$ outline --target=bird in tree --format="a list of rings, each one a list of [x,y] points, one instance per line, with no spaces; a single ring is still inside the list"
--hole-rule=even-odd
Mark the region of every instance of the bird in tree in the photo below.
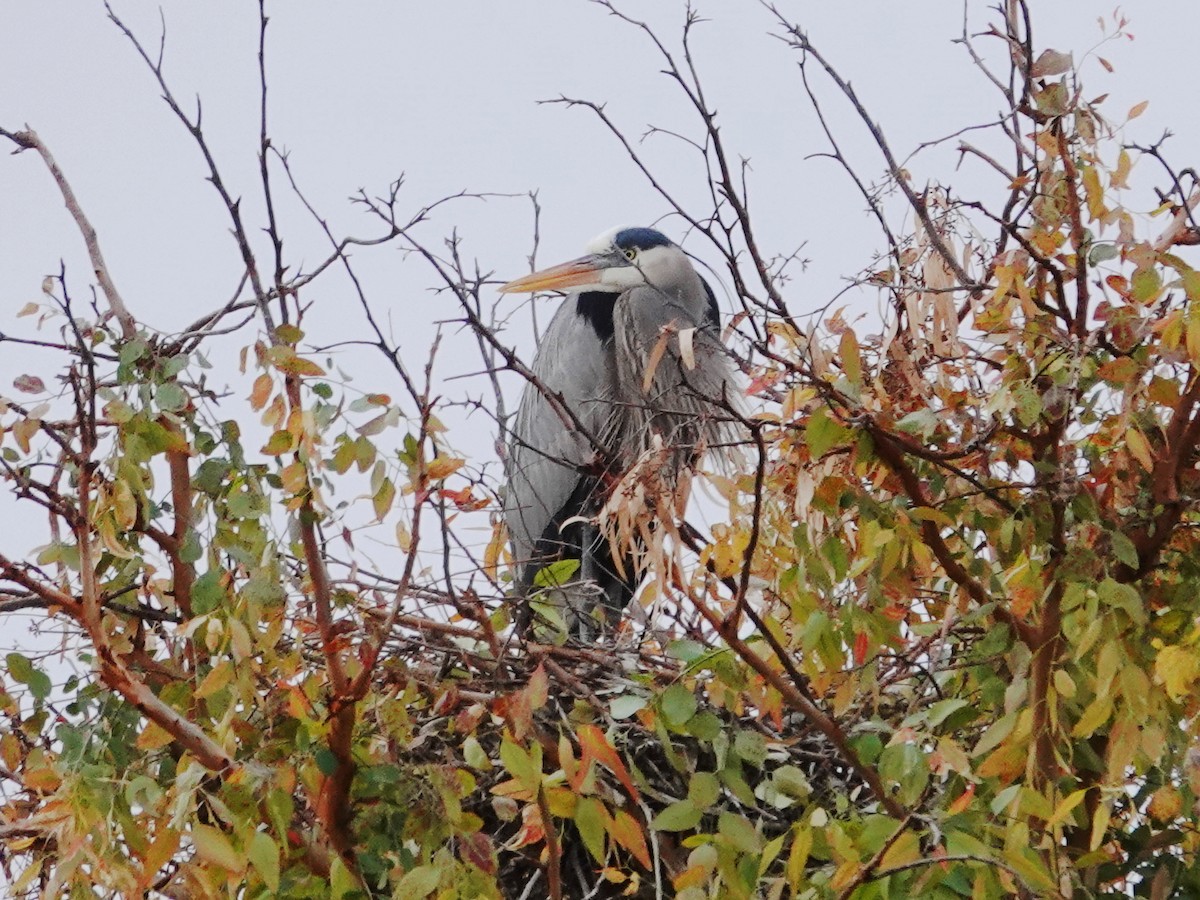
[[[735,433],[735,366],[720,341],[717,299],[683,250],[655,229],[624,226],[607,232],[589,244],[587,255],[506,283],[501,292],[570,291],[544,332],[509,435],[504,513],[514,552],[518,597],[526,601],[518,621],[527,629],[532,619],[528,600],[541,599],[540,609],[561,611],[559,626],[584,639],[594,638],[599,626],[613,623],[633,597],[643,573],[637,541],[618,541],[601,524],[602,512],[627,482],[638,465],[660,484],[676,492],[707,451],[731,447]]]

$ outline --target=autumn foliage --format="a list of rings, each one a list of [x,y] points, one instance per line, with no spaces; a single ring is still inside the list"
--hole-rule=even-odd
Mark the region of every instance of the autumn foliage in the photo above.
[[[345,378],[346,358],[317,351],[304,326],[310,283],[354,268],[347,250],[392,243],[456,299],[487,369],[525,377],[523,358],[488,313],[496,284],[462,261],[457,241],[431,247],[420,237],[429,209],[403,214],[397,188],[356,199],[379,232],[368,239],[330,237],[329,258],[306,269],[285,259],[271,192],[298,188],[263,130],[260,161],[269,222],[246,223],[196,120],[178,105],[157,61],[127,32],[194,141],[228,213],[244,287],[178,335],[156,334],[138,320],[107,273],[97,235],[48,148],[33,131],[0,131],[20,153],[4,162],[50,177],[73,215],[95,271],[96,306],[78,299],[91,277],[58,271],[23,315],[38,328],[0,338],[36,348],[36,372],[6,371],[0,406],[0,484],[7,518],[41,522],[48,539],[32,558],[0,547],[0,610],[67,631],[73,674],[62,663],[62,647],[8,654],[0,699],[0,858],[15,895],[221,897],[1045,897],[1198,895],[1200,635],[1200,281],[1195,173],[1171,166],[1166,147],[1123,145],[1122,126],[1145,109],[1109,110],[1082,79],[1120,77],[1106,61],[1033,46],[1027,4],[1013,0],[966,44],[966,74],[993,80],[1004,116],[954,140],[992,184],[980,198],[912,178],[842,72],[785,16],[773,23],[809,84],[822,79],[861,119],[879,152],[878,177],[853,171],[830,130],[830,157],[857,185],[882,247],[855,279],[883,316],[797,292],[757,237],[735,151],[704,96],[686,24],[680,43],[627,18],[630,32],[652,40],[690,109],[717,206],[696,210],[657,186],[693,250],[723,260],[739,306],[727,335],[746,369],[743,467],[707,479],[721,506],[715,522],[662,521],[670,504],[608,510],[613,517],[658,516],[651,578],[625,624],[596,647],[514,633],[510,566],[499,516],[500,471],[457,452],[440,407],[434,359],[403,358],[363,293],[367,344],[388,373],[366,390]],[[239,342],[235,363],[216,380],[208,356],[217,336]],[[449,571],[449,548],[472,559],[472,572]],[[591,111],[621,138],[604,106],[570,99]],[[998,70],[974,48],[1003,49]]]

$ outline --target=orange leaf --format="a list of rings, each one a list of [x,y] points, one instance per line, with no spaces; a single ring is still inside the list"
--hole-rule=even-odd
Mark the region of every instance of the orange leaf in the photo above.
[[[645,869],[651,869],[651,861],[641,825],[628,813],[622,810],[618,810],[614,812],[612,823],[608,827],[609,833],[618,844],[628,850]]]
[[[601,763],[615,775],[635,802],[640,801],[640,796],[622,760],[599,727],[589,724],[580,726],[577,733],[583,753],[584,770],[593,759]]]
[[[259,375],[255,380],[250,397],[251,408],[256,411],[261,410],[266,404],[270,396],[273,386],[273,380],[269,374],[264,373]]]
[[[522,819],[523,823],[521,828],[511,842],[507,845],[509,849],[517,849],[544,841],[545,834],[540,808],[535,804],[527,804],[522,811]]]
[[[970,804],[975,794],[975,783],[969,783],[966,788],[960,796],[954,800],[948,808],[948,814],[953,815],[963,812]]]

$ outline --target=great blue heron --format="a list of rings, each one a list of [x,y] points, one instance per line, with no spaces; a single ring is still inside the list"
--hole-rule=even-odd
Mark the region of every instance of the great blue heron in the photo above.
[[[591,635],[598,620],[609,621],[630,602],[641,575],[628,549],[614,549],[594,522],[612,485],[647,451],[659,453],[658,474],[670,485],[708,449],[729,442],[735,370],[719,339],[717,302],[710,287],[695,270],[686,254],[660,232],[643,226],[612,229],[591,242],[586,256],[508,282],[501,292],[573,291],[557,310],[544,333],[511,430],[508,448],[505,517],[516,559],[518,597],[528,598],[539,572],[560,559],[579,559],[579,567],[566,586],[541,585],[557,595],[552,604],[564,608],[564,622],[577,636]]]

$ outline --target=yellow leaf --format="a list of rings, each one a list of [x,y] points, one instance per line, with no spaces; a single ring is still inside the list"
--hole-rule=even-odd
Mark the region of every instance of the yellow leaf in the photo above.
[[[446,478],[457,471],[465,465],[465,460],[460,458],[444,457],[437,457],[429,462],[426,471],[429,478],[435,480],[441,480]]]
[[[1103,842],[1111,817],[1111,810],[1108,802],[1102,802],[1097,808],[1093,817],[1091,837],[1089,850],[1097,850]]]
[[[407,552],[411,549],[412,539],[411,533],[407,526],[402,522],[398,522],[395,529],[397,545],[402,551]],[[493,570],[489,570],[489,577],[494,577],[494,564]],[[487,566],[487,556],[485,551],[485,570]]]
[[[981,777],[998,777],[1002,783],[1009,783],[1024,771],[1027,755],[1025,749],[1017,744],[1004,743],[989,755],[977,768],[977,774]]]
[[[484,551],[484,569],[488,577],[494,581],[497,577],[497,566],[507,542],[507,531],[502,520],[498,520],[493,524],[491,537]],[[407,551],[407,547],[401,547]]]
[[[789,854],[786,866],[788,882],[793,888],[798,887],[805,874],[806,866],[813,844],[813,835],[811,829],[806,826],[796,826],[797,830]]]
[[[226,686],[232,679],[234,672],[233,665],[229,660],[225,660],[213,668],[201,682],[194,693],[197,698],[205,698],[211,696]]]
[[[1110,176],[1110,185],[1114,188],[1128,188],[1127,180],[1130,173],[1132,164],[1130,154],[1125,150],[1121,150],[1118,157],[1118,161],[1116,169]]]
[[[840,340],[840,351],[842,368],[848,380],[854,384],[860,384],[862,380],[862,369],[860,353],[853,329],[847,328],[843,333]]]
[[[1149,105],[1149,101],[1145,100],[1134,105],[1129,111],[1127,118],[1131,120],[1143,114]]]
[[[1187,648],[1176,645],[1169,645],[1160,650],[1155,661],[1155,679],[1164,685],[1171,698],[1177,701],[1190,694],[1193,686],[1200,674],[1200,661],[1195,648]]]
[[[1152,818],[1161,823],[1167,823],[1177,818],[1182,811],[1183,805],[1183,800],[1178,790],[1172,785],[1168,784],[1161,787],[1153,794],[1147,811]]]
[[[630,814],[622,810],[614,810],[612,822],[608,827],[609,833],[616,842],[629,851],[640,864],[646,869],[650,869],[652,864],[642,827]]]
[[[1112,698],[1106,694],[1096,698],[1083,713],[1072,730],[1072,736],[1080,738],[1088,737],[1107,721],[1112,711]]]
[[[290,493],[298,493],[304,490],[307,485],[307,470],[303,462],[295,461],[284,468],[280,474],[281,479],[284,489]]]
[[[1154,467],[1154,460],[1151,448],[1145,436],[1135,428],[1128,428],[1125,434],[1128,449],[1133,457],[1148,471],[1152,471]]]
[[[921,858],[920,841],[917,834],[911,830],[906,830],[892,845],[885,854],[880,864],[881,868],[885,870],[901,866]]]
[[[162,748],[172,743],[174,739],[168,732],[153,722],[149,722],[144,730],[139,735],[135,743],[136,748],[143,751],[149,751]]]
[[[1046,823],[1046,829],[1050,830],[1065,821],[1072,811],[1083,801],[1088,789],[1084,788],[1073,792],[1060,802]]]
[[[1100,180],[1099,174],[1093,166],[1085,166],[1081,174],[1085,192],[1087,205],[1090,218],[1094,220],[1102,217],[1105,211],[1103,192]]]
[[[196,823],[192,829],[191,836],[198,855],[204,859],[231,872],[240,873],[245,869],[245,862],[241,855],[236,851],[226,835],[217,828]]]

